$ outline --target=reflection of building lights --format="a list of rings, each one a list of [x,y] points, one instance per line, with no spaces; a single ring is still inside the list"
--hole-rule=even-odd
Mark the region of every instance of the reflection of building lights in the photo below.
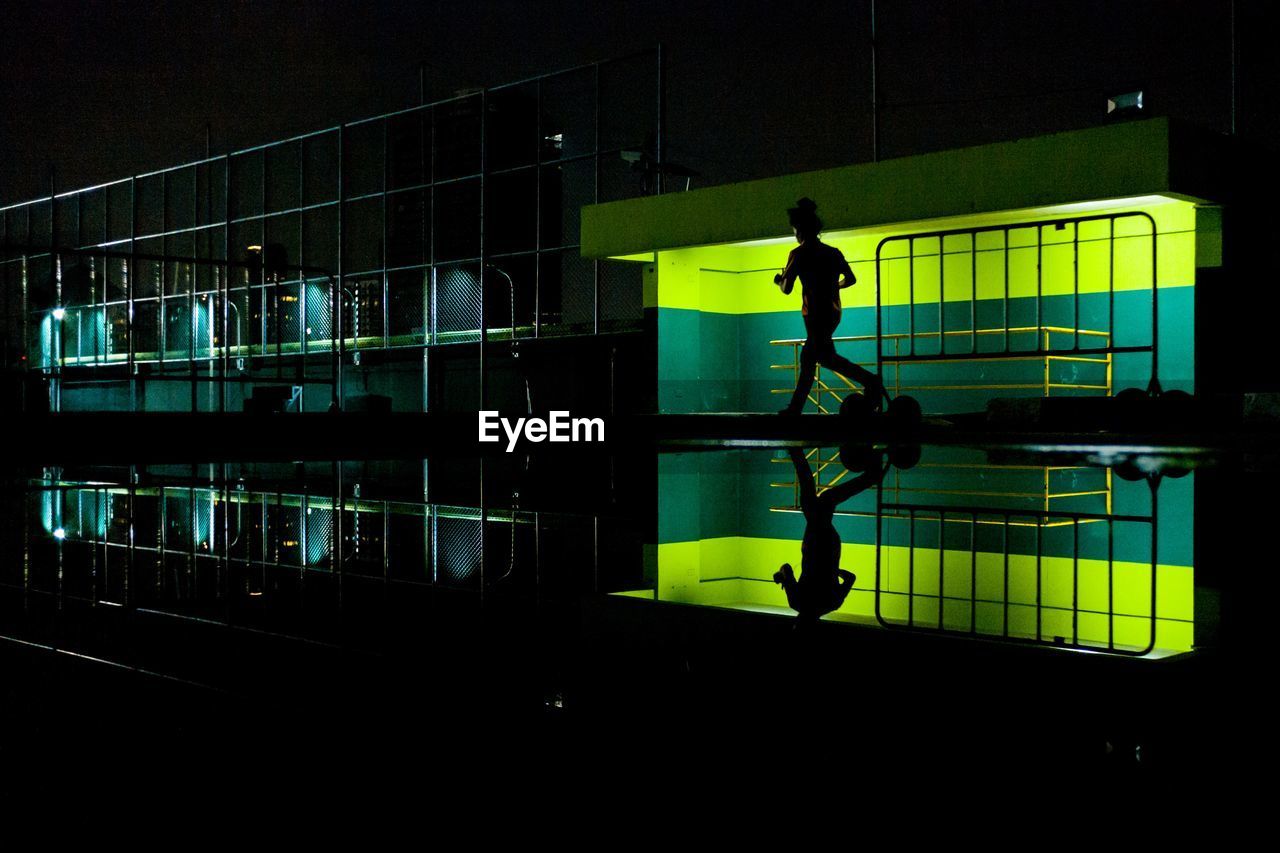
[[[65,318],[66,313],[66,309],[62,307],[57,308],[53,309],[52,314],[53,318],[60,321]]]
[[[52,533],[54,538],[60,541],[65,539],[67,535],[66,530],[61,527],[55,529]]]

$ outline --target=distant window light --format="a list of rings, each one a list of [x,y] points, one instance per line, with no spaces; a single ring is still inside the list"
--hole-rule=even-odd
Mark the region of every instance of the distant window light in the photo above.
[[[1107,114],[1113,114],[1119,112],[1139,111],[1143,109],[1143,90],[1139,90],[1131,92],[1120,94],[1107,99]]]

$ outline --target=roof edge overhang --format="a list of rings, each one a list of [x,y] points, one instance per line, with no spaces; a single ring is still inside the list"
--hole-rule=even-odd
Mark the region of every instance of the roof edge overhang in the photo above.
[[[673,248],[773,238],[785,233],[785,210],[803,195],[816,199],[827,231],[848,230],[886,224],[1072,203],[1160,195],[1200,202],[1225,199],[1228,139],[1222,135],[1157,118],[1048,135],[654,196],[582,207],[581,252],[584,257],[606,258]]]

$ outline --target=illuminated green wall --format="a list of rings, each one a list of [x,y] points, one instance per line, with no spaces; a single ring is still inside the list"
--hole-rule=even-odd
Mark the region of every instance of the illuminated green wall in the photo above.
[[[1106,221],[1041,229],[1041,246],[1037,250],[1034,228],[1013,229],[1006,253],[1003,231],[979,235],[975,251],[969,235],[950,236],[942,246],[937,238],[917,240],[909,262],[906,240],[886,243],[880,266],[883,333],[906,334],[913,266],[916,352],[935,355],[944,339],[947,353],[970,352],[971,337],[919,337],[920,332],[1002,328],[1006,322],[1013,327],[1045,325],[1113,333],[1115,346],[1145,346],[1151,343],[1151,230],[1145,219],[1116,219],[1114,242]],[[770,366],[792,362],[792,349],[769,345],[770,340],[803,337],[799,289],[784,297],[771,281],[795,242],[785,239],[659,251],[652,266],[651,304],[657,309],[659,343],[658,386],[660,412],[767,411],[780,407],[783,398],[769,390],[792,385],[792,375]],[[1160,296],[1161,378],[1166,388],[1194,389],[1194,290],[1196,262],[1196,208],[1190,203],[1155,197],[1137,202],[1047,208],[829,233],[823,238],[846,254],[859,282],[843,292],[844,313],[838,336],[875,335],[876,249],[883,238],[921,232],[1140,210],[1155,218]],[[1040,391],[999,386],[1038,384],[1043,378],[1042,362],[983,361],[944,364],[930,363],[885,369],[887,384],[946,386],[989,385],[1000,389],[989,392],[935,390],[911,391],[931,411],[981,410],[989,397],[1039,395]],[[1147,385],[1151,361],[1148,354],[1117,354],[1112,365],[1112,390]],[[1057,361],[1051,364],[1053,383],[1105,385],[1105,365]],[[856,362],[874,361],[873,342],[841,343],[840,350]],[[1037,348],[1042,342],[1025,332],[1010,339],[1011,350]],[[1004,346],[1002,335],[978,336],[978,353]],[[1053,334],[1049,348],[1071,348],[1071,335]],[[1036,261],[1042,270],[1040,312],[1037,318]],[[1082,346],[1096,345],[1097,336],[1084,336]],[[1008,261],[1009,302],[1003,301]],[[1102,392],[1054,389],[1053,394]],[[1114,282],[1115,298],[1108,296],[1108,282]]]
[[[1162,384],[1167,388],[1194,389],[1195,269],[1221,266],[1221,211],[1234,151],[1218,136],[1158,118],[1004,142],[583,207],[582,255],[646,260],[645,306],[656,313],[660,346],[656,381],[660,412],[769,411],[778,409],[784,371],[770,371],[770,365],[791,360],[764,343],[771,339],[803,336],[797,297],[783,298],[770,282],[792,245],[784,211],[803,195],[817,200],[828,240],[843,250],[862,283],[845,293],[846,312],[840,335],[870,334],[874,329],[874,246],[886,235],[1044,219],[1064,219],[1122,209],[1147,209],[1158,221]],[[917,245],[918,329],[990,328],[1001,320],[1004,249],[981,237],[976,274],[969,270],[969,237],[953,237],[943,246]],[[1109,327],[1100,226],[1061,230],[1046,230],[1040,323],[1096,330]],[[1117,243],[1116,346],[1149,346],[1152,295],[1145,240],[1122,229]],[[900,383],[948,386],[1030,384],[1043,379],[1032,363],[970,363],[962,365],[903,368]],[[1008,256],[1012,281],[1009,317],[1014,324],[1036,325],[1035,251],[1014,238]],[[885,325],[889,331],[904,331],[906,260],[890,260],[884,269]],[[1145,385],[1151,373],[1150,355],[1116,355],[1111,389]],[[1106,385],[1105,369],[1059,360],[1050,365],[1054,384]],[[932,411],[980,410],[985,397],[951,390],[917,394]],[[1067,241],[1081,241],[1079,317],[1075,315]],[[871,360],[873,346],[845,344],[845,354],[856,361]],[[946,293],[929,292],[941,269],[947,282]],[[1019,338],[1011,348],[1031,349],[1035,341]],[[970,341],[954,336],[951,345],[965,348]],[[1050,348],[1071,346],[1057,338]],[[1000,395],[1035,393],[1032,388]]]
[[[660,458],[659,542],[653,554],[652,587],[628,594],[665,601],[790,614],[783,591],[770,578],[783,562],[790,562],[799,573],[805,521],[801,513],[781,510],[794,505],[794,469],[784,454],[757,451],[667,455]],[[1117,644],[1144,647],[1150,632],[1151,526],[1144,523],[1115,523],[1110,544],[1104,523],[1044,528],[1021,526],[1009,528],[1009,632],[1018,636],[1035,635],[1037,539],[1040,553],[1041,635],[1071,639],[1075,613],[1082,645],[1105,645],[1110,614]],[[944,628],[968,631],[971,615],[980,634],[1002,634],[1005,609],[1002,525],[978,525],[958,519],[947,523],[945,546],[939,549],[937,521],[917,521],[914,543],[914,621],[923,626],[937,626],[939,554],[943,554]],[[1041,500],[1027,498],[1044,476],[1043,469],[992,466],[972,450],[929,448],[919,467],[885,479],[884,502],[929,503],[1014,511],[1040,509]],[[1165,479],[1160,488],[1156,525],[1158,554],[1156,643],[1161,654],[1192,649],[1194,604],[1192,542],[1193,478]],[[843,545],[842,567],[857,574],[857,583],[842,608],[827,619],[875,623],[875,491],[870,489],[842,504],[835,519]],[[1149,516],[1152,504],[1148,484],[1110,477],[1108,495],[1089,494],[1108,481],[1105,468],[1053,470],[1051,510]],[[892,622],[906,621],[909,542],[905,519],[881,521],[881,614]],[[1078,608],[1072,610],[1072,554],[1079,558]],[[1108,548],[1112,556],[1112,605],[1107,598]],[[970,606],[971,572],[976,576],[978,605]],[[971,567],[969,544],[971,532],[977,556]],[[823,473],[823,483],[838,474],[831,467]]]
[[[657,600],[791,614],[783,589],[770,578],[783,562],[799,565],[799,540],[725,537],[694,542],[669,543],[658,547],[659,574],[654,596]],[[1082,645],[1105,645],[1108,637],[1108,612],[1113,614],[1116,645],[1143,648],[1150,638],[1150,563],[1119,561],[1113,564],[1113,606],[1108,609],[1107,562],[1098,560],[1079,561],[1078,636]],[[1190,650],[1193,642],[1193,571],[1190,566],[1158,565],[1156,648],[1164,652]],[[1060,557],[1041,558],[1041,634],[1047,640],[1073,637],[1072,560]],[[870,544],[844,542],[841,565],[859,578],[842,607],[826,619],[875,624],[875,546]],[[1002,634],[1004,615],[1004,567],[1001,553],[980,552],[977,557],[976,631],[985,635]],[[1036,559],[1023,553],[1009,558],[1009,635],[1027,638],[1035,636]],[[947,550],[942,577],[945,595],[944,628],[950,632],[970,629],[971,568],[969,551]],[[882,546],[881,615],[892,623],[907,622],[907,548],[895,544]],[[936,627],[938,602],[938,550],[918,547],[915,552],[914,624],[926,628]]]

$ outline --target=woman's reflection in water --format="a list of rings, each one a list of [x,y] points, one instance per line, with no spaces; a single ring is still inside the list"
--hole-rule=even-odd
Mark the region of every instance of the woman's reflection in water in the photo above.
[[[784,564],[772,578],[783,587],[790,607],[798,612],[797,627],[816,623],[821,616],[836,610],[842,605],[854,584],[855,574],[839,567],[841,541],[833,523],[834,512],[841,503],[881,481],[887,468],[878,454],[868,452],[866,471],[817,495],[815,480],[803,451],[796,447],[789,451],[800,489],[800,503],[806,522],[802,545],[801,576],[797,579],[790,563]]]

